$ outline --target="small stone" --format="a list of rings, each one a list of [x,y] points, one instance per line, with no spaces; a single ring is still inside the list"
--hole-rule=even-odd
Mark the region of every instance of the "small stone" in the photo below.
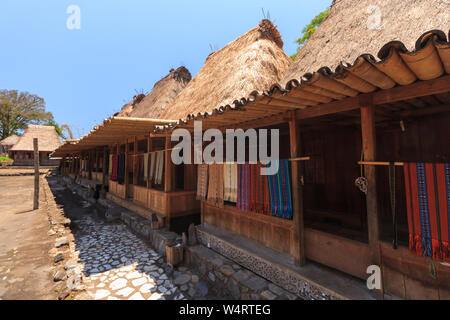
[[[132,281],[133,286],[137,287],[142,285],[146,283],[147,282],[147,278],[143,277],[142,278],[136,279]]]
[[[59,300],[65,300],[68,296],[69,298],[69,296],[71,292],[68,288],[66,288],[59,294],[58,299]]]
[[[195,289],[194,288],[190,288],[188,292],[188,294],[190,297],[194,297],[195,293]]]
[[[220,272],[224,274],[225,276],[229,277],[235,272],[233,268],[232,267],[228,265],[225,265],[220,268]]]
[[[110,295],[110,291],[103,289],[96,291],[94,299],[97,300],[105,298]]]
[[[199,281],[199,277],[196,275],[192,275],[191,279],[193,283],[198,283]]]
[[[110,288],[114,291],[121,289],[125,287],[127,283],[127,281],[128,280],[119,278],[120,279],[118,279],[114,281],[110,284]]]
[[[184,292],[188,290],[188,286],[186,285],[182,285],[180,288],[180,290]]]
[[[56,232],[52,229],[48,231],[47,234],[48,236],[52,236],[56,234]]]
[[[150,293],[152,288],[156,287],[152,284],[148,283],[149,284],[144,284],[142,287],[141,285],[140,292],[145,294],[146,293]]]
[[[148,300],[160,300],[162,297],[162,295],[158,293],[153,293]]]
[[[206,284],[202,282],[199,282],[197,285],[197,293],[201,296],[199,297],[203,297],[206,296],[208,292],[208,288]]]
[[[126,278],[129,279],[135,279],[140,277],[143,275],[139,272],[135,271],[135,272],[130,273],[126,275]]]
[[[268,286],[269,290],[277,295],[281,295],[286,293],[287,292],[278,286],[271,283]]]
[[[64,266],[65,269],[67,270],[71,270],[77,267],[77,261],[74,259],[70,259],[72,260],[67,261]]]
[[[57,253],[54,257],[54,263],[57,263],[63,260],[64,260],[64,254],[62,253]]]
[[[209,272],[208,274],[208,278],[212,281],[214,282],[215,280],[215,275],[213,273]]]
[[[69,239],[68,241],[67,237],[63,237],[56,239],[55,243],[55,247],[58,248],[64,246],[69,245]]]
[[[54,280],[56,282],[61,281],[65,279],[66,275],[65,271],[62,269],[60,269],[55,273],[53,281]]]
[[[145,300],[143,296],[138,292],[137,292],[128,299],[130,300]]]
[[[266,290],[261,293],[261,298],[264,300],[274,300],[278,297],[275,294],[268,290]]]
[[[123,289],[122,289],[116,293],[116,294],[120,296],[127,297],[134,291],[134,289],[127,287]]]
[[[187,274],[181,274],[174,279],[174,284],[177,285],[185,285],[187,283],[191,280],[191,276]]]
[[[183,272],[187,272],[188,270],[188,268],[182,266],[178,268],[178,271]]]

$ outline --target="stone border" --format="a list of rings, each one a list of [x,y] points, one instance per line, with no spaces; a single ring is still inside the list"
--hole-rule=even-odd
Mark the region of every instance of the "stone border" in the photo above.
[[[230,259],[270,281],[278,285],[289,292],[296,294],[303,299],[308,300],[344,300],[346,298],[324,287],[317,284],[310,280],[305,278],[301,275],[251,253],[246,250],[235,246],[197,227],[196,229],[198,241],[202,244]]]

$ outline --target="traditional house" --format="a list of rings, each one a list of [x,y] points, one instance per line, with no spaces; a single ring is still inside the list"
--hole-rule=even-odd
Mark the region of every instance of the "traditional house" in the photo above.
[[[33,139],[37,137],[38,141],[39,159],[40,165],[47,166],[59,165],[59,160],[50,158],[50,154],[62,144],[53,126],[33,125],[29,125],[28,127],[15,145],[8,150],[9,157],[14,160],[14,165],[33,165],[34,161],[34,152]]]
[[[383,297],[382,293],[405,298],[449,299],[450,290],[450,270],[448,266],[448,192],[450,188],[448,176],[450,157],[449,141],[450,99],[450,44],[446,34],[438,29],[448,30],[450,4],[444,1],[431,6],[426,2],[406,1],[335,1],[327,18],[304,47],[280,83],[267,86],[267,91],[256,90],[246,98],[230,97],[231,104],[217,108],[207,107],[208,113],[198,114],[197,103],[189,103],[186,111],[192,113],[167,130],[182,128],[191,129],[195,120],[201,120],[204,128],[279,128],[281,137],[280,159],[290,159],[290,186],[281,192],[285,202],[280,203],[273,199],[270,187],[253,199],[251,193],[258,190],[258,176],[238,168],[234,187],[221,184],[220,174],[212,169],[214,190],[199,188],[202,205],[202,224],[197,227],[197,236],[202,243],[290,291],[312,298],[371,298],[365,282],[369,266],[380,266],[382,274],[382,289],[374,291],[374,297]],[[221,193],[224,186],[226,194],[217,201],[208,201],[208,192]],[[290,206],[292,215],[279,214],[277,204]],[[199,169],[199,182],[209,178],[205,170]],[[269,209],[258,209],[258,205],[269,199]],[[256,183],[248,182],[248,177],[255,178]],[[234,188],[234,198],[227,195]],[[353,62],[340,62],[343,58]]]
[[[17,143],[20,137],[14,134],[0,141],[0,154],[5,153],[3,154],[7,154],[9,150],[10,149]]]

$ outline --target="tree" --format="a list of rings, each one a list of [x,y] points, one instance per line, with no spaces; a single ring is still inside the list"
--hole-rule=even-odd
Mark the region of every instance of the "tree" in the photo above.
[[[54,127],[56,132],[59,137],[63,139],[67,139],[67,137],[64,133],[64,129],[65,130],[68,132],[70,140],[71,139],[73,139],[73,135],[69,125],[65,124],[59,125],[53,118],[48,121],[44,123],[45,125],[52,126]]]
[[[300,50],[307,41],[314,33],[319,25],[323,22],[330,12],[330,8],[329,8],[324,11],[320,13],[312,19],[313,20],[302,29],[302,36],[298,39],[295,42],[299,45],[297,49],[297,53],[293,54],[291,57],[292,60],[294,60]]]
[[[36,95],[31,94],[27,92],[20,92],[16,90],[0,90],[0,140],[5,138],[13,134],[18,134],[20,130],[23,130],[27,128],[28,124],[41,124],[49,121],[53,119],[53,115],[45,110],[45,103],[44,99]]]

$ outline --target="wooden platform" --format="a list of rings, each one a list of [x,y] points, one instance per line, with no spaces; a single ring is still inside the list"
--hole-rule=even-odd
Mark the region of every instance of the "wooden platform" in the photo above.
[[[293,259],[289,254],[278,252],[261,244],[256,241],[238,235],[234,233],[213,227],[207,223],[197,227],[197,236],[200,242],[204,245],[279,286],[306,299],[341,299],[346,300],[350,299],[367,300],[372,300],[373,298],[366,286],[364,281],[357,279],[334,270],[312,262],[308,262],[304,267],[299,267],[295,265]]]

